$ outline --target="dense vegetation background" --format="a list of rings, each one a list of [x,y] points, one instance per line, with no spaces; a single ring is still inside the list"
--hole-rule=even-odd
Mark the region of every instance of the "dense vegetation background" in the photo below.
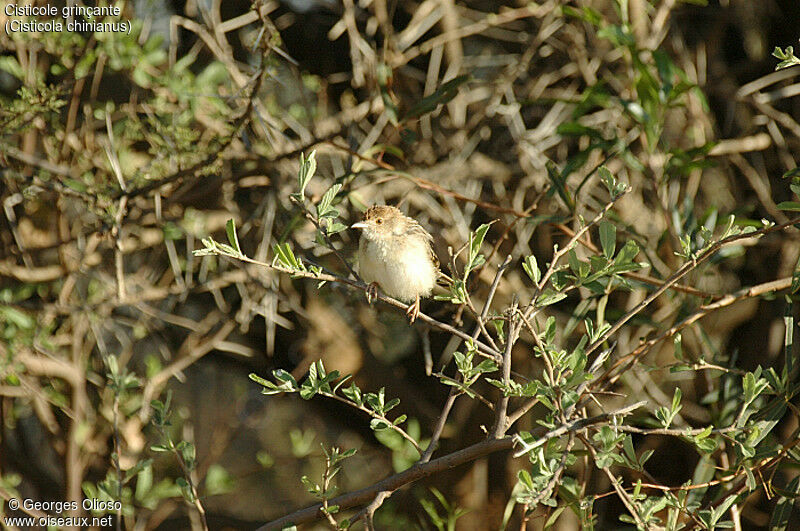
[[[250,529],[318,501],[329,507],[313,524],[435,529],[669,527],[793,528],[798,526],[798,367],[793,340],[798,263],[800,108],[797,66],[776,71],[772,49],[797,43],[800,7],[795,0],[693,2],[626,0],[511,2],[434,0],[181,2],[119,1],[131,33],[0,33],[0,497],[44,500],[121,499],[120,526],[127,529]],[[437,254],[454,283],[424,304],[422,321],[411,327],[390,300],[367,306],[360,282],[346,283],[358,236],[345,228],[373,203],[398,204],[434,234]],[[324,371],[354,376],[335,392]],[[366,488],[366,502],[327,500]],[[416,484],[396,475],[415,463]],[[368,490],[388,476],[397,483]]]

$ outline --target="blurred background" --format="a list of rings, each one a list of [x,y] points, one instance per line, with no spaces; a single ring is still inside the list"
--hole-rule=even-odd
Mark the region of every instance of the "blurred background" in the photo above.
[[[593,172],[602,163],[633,189],[613,211],[620,241],[636,240],[653,279],[664,279],[681,265],[681,241],[734,215],[741,225],[791,219],[778,205],[793,198],[785,173],[797,167],[800,111],[796,68],[775,72],[774,47],[798,46],[800,4],[796,0],[511,2],[434,0],[117,2],[131,32],[0,33],[0,437],[0,496],[55,500],[121,495],[126,503],[124,528],[179,529],[200,525],[197,512],[183,500],[182,461],[152,446],[182,442],[211,529],[249,529],[315,501],[299,478],[320,476],[325,465],[320,445],[359,449],[338,475],[339,493],[366,487],[415,461],[402,446],[377,439],[366,415],[328,399],[264,395],[247,376],[283,368],[300,380],[314,361],[349,375],[360,388],[398,398],[410,433],[428,438],[450,389],[425,372],[428,355],[436,372],[447,366],[460,341],[420,323],[409,327],[402,312],[383,304],[367,305],[362,292],[337,284],[322,285],[251,264],[191,254],[209,234],[225,242],[225,221],[234,218],[243,253],[271,263],[275,243],[290,243],[296,255],[344,275],[348,272],[288,196],[296,191],[300,154],[316,150],[317,173],[305,193],[315,204],[334,183],[343,185],[336,202],[342,224],[353,224],[369,204],[397,204],[431,232],[444,269],[477,226],[494,220],[483,248],[488,264],[474,274],[470,293],[479,308],[503,258],[514,258],[494,297],[497,311],[531,290],[519,259],[534,254],[542,265],[577,226],[577,215],[591,220],[607,199]],[[521,519],[509,500],[524,460],[497,453],[399,490],[376,514],[377,529],[437,528],[424,503],[445,514],[431,487],[468,513],[457,529],[497,529],[508,509],[517,528]],[[615,336],[617,350],[625,354],[711,297],[792,275],[800,252],[797,234],[779,232],[728,250],[681,281],[691,289],[665,294]],[[785,337],[783,297],[751,297],[700,320],[682,334],[686,357],[741,370],[783,365]],[[680,427],[713,424],[740,392],[720,372],[669,373],[674,345],[669,340],[619,379],[613,392],[665,406],[679,385],[684,396]],[[663,485],[676,486],[696,477],[700,455],[675,437],[635,438],[639,450],[656,450],[646,470]],[[477,400],[458,400],[443,434],[441,456],[481,440],[493,417]],[[566,345],[575,345],[582,317],[597,309],[584,292],[548,308]],[[745,529],[766,528],[777,499],[760,489],[742,506],[741,521]],[[470,332],[475,321],[462,306],[426,300],[422,311]],[[615,528],[625,507],[612,495],[594,500],[597,529]],[[631,308],[652,288],[635,282],[630,291],[612,297],[605,312],[611,322]],[[543,370],[525,336],[513,354],[516,370],[532,375]],[[352,261],[357,245],[355,230],[330,236],[342,255]],[[797,432],[798,416],[790,412],[775,430],[778,440]],[[155,426],[152,400],[168,402],[170,423]],[[613,490],[600,474],[584,481],[592,495]],[[565,510],[555,528],[575,529],[579,519]],[[781,471],[771,481],[784,486],[797,472]],[[543,512],[527,523],[539,530],[547,518]],[[535,409],[519,428],[536,426]]]

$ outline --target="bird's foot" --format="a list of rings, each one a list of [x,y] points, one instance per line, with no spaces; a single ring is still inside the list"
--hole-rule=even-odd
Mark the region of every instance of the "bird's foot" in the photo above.
[[[379,284],[376,282],[372,282],[367,286],[366,295],[368,304],[372,304],[372,303],[377,297]]]
[[[413,323],[416,319],[420,312],[420,299],[418,295],[413,303],[409,306],[406,312],[410,323]]]

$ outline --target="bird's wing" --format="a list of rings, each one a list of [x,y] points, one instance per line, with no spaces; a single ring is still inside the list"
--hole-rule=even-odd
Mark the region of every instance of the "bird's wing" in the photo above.
[[[433,244],[433,239],[432,235],[419,224],[416,220],[413,219],[407,234],[420,235],[424,237],[427,244],[427,248],[429,255],[437,270],[439,270],[440,264],[439,260],[433,249],[432,242]]]

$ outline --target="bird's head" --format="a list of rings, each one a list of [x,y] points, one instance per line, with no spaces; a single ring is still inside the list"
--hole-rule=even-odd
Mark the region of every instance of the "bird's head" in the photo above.
[[[408,219],[398,208],[391,206],[377,205],[368,209],[365,213],[363,220],[352,225],[351,228],[361,229],[364,237],[370,240],[380,240],[391,237],[404,234],[408,229]]]

